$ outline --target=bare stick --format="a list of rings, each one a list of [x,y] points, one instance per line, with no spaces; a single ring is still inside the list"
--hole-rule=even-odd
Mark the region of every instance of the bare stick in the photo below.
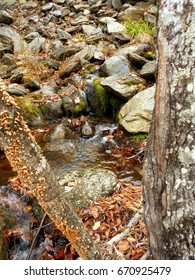
[[[142,217],[143,209],[142,207],[134,216],[129,222],[126,227],[126,228],[122,233],[118,234],[112,238],[108,241],[108,244],[111,245],[114,243],[112,242],[117,242],[121,240],[126,236],[129,234],[129,230],[132,226],[136,225],[139,220]]]
[[[37,238],[39,234],[45,219],[47,215],[46,213],[45,213],[38,228],[33,240],[28,254],[27,259],[28,260],[30,260],[31,255],[33,250],[36,243]]]

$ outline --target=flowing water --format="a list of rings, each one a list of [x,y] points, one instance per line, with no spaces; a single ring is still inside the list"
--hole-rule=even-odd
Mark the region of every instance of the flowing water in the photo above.
[[[44,152],[47,159],[50,164],[52,169],[57,175],[64,171],[70,171],[94,167],[109,169],[116,173],[119,180],[127,182],[133,181],[134,183],[140,185],[142,177],[141,172],[141,165],[138,158],[133,154],[136,154],[138,148],[132,140],[131,142],[129,135],[125,132],[119,129],[117,124],[108,118],[96,118],[95,123],[95,134],[91,137],[88,138],[80,136],[76,139],[66,139],[63,141],[67,141],[74,146],[74,150],[70,158],[59,152]],[[32,221],[32,215],[26,209],[26,203],[17,194],[6,187],[5,186],[9,177],[15,175],[4,155],[1,153],[0,176],[0,184],[2,185],[0,188],[0,204],[8,208],[13,213],[17,221],[17,228],[21,230],[15,230],[17,238],[11,238],[9,259],[26,259],[32,240],[32,231],[29,231]],[[43,253],[44,249],[40,246],[32,251],[31,259],[35,259]],[[44,147],[45,143],[41,140],[39,143],[41,147]]]

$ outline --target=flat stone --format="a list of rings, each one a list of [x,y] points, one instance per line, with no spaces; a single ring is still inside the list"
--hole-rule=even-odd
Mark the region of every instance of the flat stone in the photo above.
[[[132,96],[136,94],[136,92],[140,91],[140,89],[143,89],[146,85],[146,81],[135,74],[122,75],[120,74],[116,74],[109,77],[108,77],[101,81],[101,85],[107,89],[111,92],[125,100],[129,100]]]

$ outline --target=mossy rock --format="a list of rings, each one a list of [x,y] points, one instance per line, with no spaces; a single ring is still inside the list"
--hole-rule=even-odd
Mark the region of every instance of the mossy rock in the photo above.
[[[111,93],[101,85],[102,78],[96,78],[93,80],[93,84],[95,92],[94,96],[91,100],[91,104],[90,104],[93,111],[97,116],[104,116],[106,115],[114,117],[116,116],[118,111],[124,103],[119,97],[112,95],[112,93]]]
[[[20,97],[17,97],[16,100],[15,100],[20,109],[20,112],[24,119],[27,123],[27,124],[31,126],[39,124],[43,121],[43,116],[40,110],[31,100],[29,96],[24,96]]]
[[[95,92],[94,98],[91,100],[91,104],[90,104],[93,111],[97,116],[103,116],[106,114],[108,102],[109,96],[107,92],[104,87],[100,84],[102,80],[101,78],[94,78],[93,83],[94,88]]]
[[[82,93],[82,92],[72,85],[68,85],[60,90],[59,95],[61,97],[62,103],[63,108],[67,116],[77,116],[85,111],[88,107],[88,103],[86,99],[84,97]]]

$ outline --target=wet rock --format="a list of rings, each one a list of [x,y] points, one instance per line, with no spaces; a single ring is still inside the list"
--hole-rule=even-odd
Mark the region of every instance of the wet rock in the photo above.
[[[121,55],[117,55],[109,58],[102,64],[100,68],[100,72],[102,76],[109,76],[120,73],[121,74],[125,74],[129,73],[132,69],[130,67],[129,61],[127,60],[125,56]]]
[[[117,187],[117,178],[114,172],[109,170],[101,169],[95,169],[91,169],[85,170],[78,172],[73,172],[67,177],[67,172],[59,177],[59,182],[61,186],[67,185],[71,185],[69,180],[72,180],[72,184],[76,186],[70,191],[66,193],[67,198],[72,204],[74,208],[87,208],[91,202],[97,201],[99,198],[106,197],[112,194]]]
[[[106,78],[105,79],[101,81],[101,85],[108,90],[113,93],[125,100],[127,100],[138,92],[146,86],[146,81],[135,74],[131,74],[133,73],[126,75],[116,74]]]
[[[121,109],[118,114],[119,122],[128,132],[132,133],[149,132],[150,127],[153,113],[154,105],[155,86],[148,88],[138,93],[127,102]]]
[[[51,129],[45,134],[44,133],[43,140],[45,142],[49,142],[58,141],[64,139],[66,134],[65,131],[65,126],[62,124],[58,124],[60,125],[55,126]]]
[[[86,137],[90,137],[94,135],[95,133],[95,128],[94,126],[90,124],[86,121],[84,125],[82,127],[81,132],[82,136]]]
[[[45,102],[39,106],[40,109],[43,115],[46,120],[53,120],[57,119],[62,118],[63,114],[62,106],[62,102],[61,98],[55,95],[56,96],[46,97],[45,95]]]
[[[153,79],[155,78],[156,62],[157,61],[150,61],[146,63],[142,68],[140,72],[141,77],[145,78],[146,79]]]
[[[71,159],[72,153],[74,153],[76,148],[75,145],[70,142],[59,141],[55,141],[53,142],[49,142],[44,145],[43,150],[45,152],[57,152],[59,155],[59,153],[63,155],[65,154],[67,155],[69,154]]]

